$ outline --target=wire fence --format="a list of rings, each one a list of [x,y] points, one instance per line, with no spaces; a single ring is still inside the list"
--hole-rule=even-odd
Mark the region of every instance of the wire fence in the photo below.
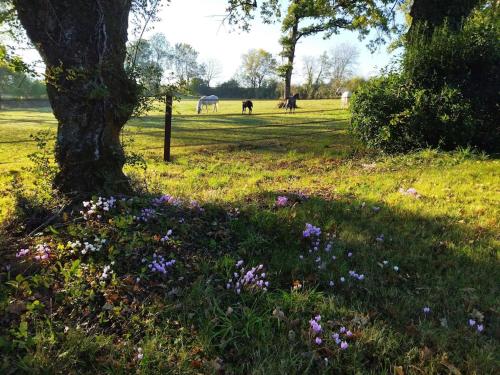
[[[247,119],[257,116],[275,116],[280,115],[285,116],[284,112],[275,112],[271,113],[260,113],[242,116],[241,114],[214,114],[201,116],[195,115],[178,115],[173,118],[180,119],[183,126],[178,123],[173,128],[173,140],[179,140],[186,139],[199,142],[192,143],[172,144],[170,148],[180,149],[185,148],[225,145],[247,146],[258,142],[260,144],[283,139],[287,139],[299,137],[307,138],[318,135],[332,133],[340,130],[339,125],[349,121],[348,117],[306,121],[277,123],[268,123],[252,125],[224,126],[210,127],[210,123],[203,127],[196,126],[191,128],[190,123],[195,123],[199,124],[199,119],[233,117],[238,116]],[[280,129],[294,129],[293,133],[288,133],[280,135],[271,135],[242,139],[228,140],[203,137],[183,137],[183,133],[206,133],[231,132],[232,136],[239,133],[247,135],[256,129],[267,129],[271,130]],[[151,131],[130,131],[125,129],[122,133],[123,136],[151,136],[159,138],[165,134],[165,130]],[[17,140],[4,140],[0,141],[0,145],[13,144],[36,143],[35,139],[19,139]],[[339,110],[335,109],[303,111],[298,112],[302,114],[325,113]],[[26,157],[14,160],[0,161],[0,165],[15,164],[26,161]],[[160,146],[148,147],[136,149],[138,151],[151,151],[164,149],[165,145]],[[323,129],[316,131],[296,131],[316,128],[319,124]],[[286,115],[287,119],[291,118],[294,114]]]

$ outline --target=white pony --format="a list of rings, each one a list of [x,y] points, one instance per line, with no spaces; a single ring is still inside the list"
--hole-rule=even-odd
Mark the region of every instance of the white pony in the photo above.
[[[353,94],[349,91],[344,91],[341,96],[341,108],[346,108],[349,106],[349,102],[352,95]]]
[[[208,106],[213,104],[214,108],[213,112],[217,112],[219,99],[218,98],[218,97],[214,95],[209,95],[211,96],[204,96],[199,99],[197,106],[197,113],[200,114],[202,110],[202,107],[205,106],[207,113],[208,111]]]

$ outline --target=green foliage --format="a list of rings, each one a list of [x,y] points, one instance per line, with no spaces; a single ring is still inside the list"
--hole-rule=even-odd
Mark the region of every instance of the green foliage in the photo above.
[[[431,39],[423,34],[416,38],[415,33],[411,43],[407,47],[403,59],[401,72],[394,72],[383,77],[374,79],[362,87],[352,100],[352,129],[365,144],[389,152],[401,152],[431,146],[448,150],[463,146],[473,146],[492,152],[498,151],[500,140],[499,118],[500,118],[498,82],[500,81],[500,46],[498,42],[500,35],[500,28],[498,23],[477,13],[472,15],[460,32],[451,31],[446,25],[435,29]]]
[[[53,179],[57,172],[58,168],[54,161],[53,138],[49,130],[43,130],[29,136],[36,144],[37,151],[34,152],[28,155],[28,159],[34,164],[26,169],[34,176],[34,186],[35,188],[33,197],[35,205],[42,205],[46,204],[52,200],[55,194],[52,184]]]
[[[475,134],[475,123],[470,104],[463,96],[460,91],[447,85],[441,87],[440,91],[419,88],[409,82],[402,76],[398,74],[392,74],[374,79],[362,86],[353,97],[351,102],[352,118],[352,129],[362,142],[370,147],[393,153],[425,148],[429,146],[438,147],[447,150],[454,149],[459,146],[473,145],[471,141]]]
[[[254,89],[261,88],[265,81],[266,80],[271,78],[274,76],[277,63],[276,59],[269,52],[262,49],[252,49],[242,56],[242,71],[241,73],[243,82],[249,87]]]

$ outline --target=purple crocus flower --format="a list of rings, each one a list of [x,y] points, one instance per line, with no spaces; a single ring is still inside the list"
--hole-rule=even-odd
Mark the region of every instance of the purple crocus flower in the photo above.
[[[303,232],[303,237],[308,238],[314,236],[320,236],[321,234],[321,229],[318,227],[316,227],[309,223],[306,223],[306,228]]]
[[[321,326],[316,320],[313,319],[309,321],[311,329],[316,333],[316,334],[321,332],[322,331],[322,327]]]
[[[278,196],[276,201],[276,205],[281,207],[286,206],[288,202],[288,198],[285,196]]]
[[[348,347],[349,346],[347,342],[346,341],[342,341],[340,345],[340,347],[342,350],[346,350]]]

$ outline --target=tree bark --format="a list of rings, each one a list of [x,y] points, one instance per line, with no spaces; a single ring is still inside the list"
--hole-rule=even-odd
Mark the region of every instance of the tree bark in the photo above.
[[[293,71],[293,66],[294,62],[296,45],[298,41],[299,37],[298,32],[298,18],[290,31],[289,40],[289,44],[285,53],[285,57],[287,60],[287,66],[285,72],[285,79],[284,96],[284,100],[292,95],[291,90],[291,83]]]
[[[131,192],[130,182],[122,170],[125,159],[119,136],[122,128],[130,117],[137,99],[136,83],[129,79],[124,69],[129,11],[131,7],[131,0],[13,0],[18,16],[29,37],[40,53],[46,65],[47,91],[54,114],[58,121],[56,157],[60,170],[54,181],[56,187],[66,194],[83,193],[93,193],[110,194]]]

